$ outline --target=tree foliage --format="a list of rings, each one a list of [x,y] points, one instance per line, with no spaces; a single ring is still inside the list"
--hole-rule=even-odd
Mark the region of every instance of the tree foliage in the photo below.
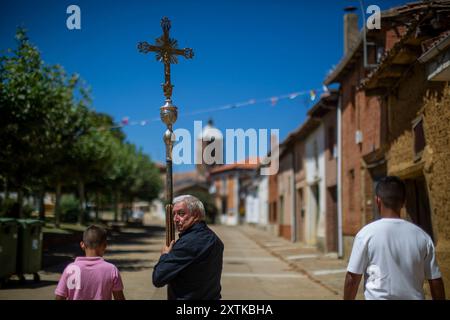
[[[119,129],[110,129],[115,126],[112,116],[92,110],[89,90],[77,74],[67,75],[63,67],[58,65],[48,65],[43,62],[39,51],[29,40],[24,29],[18,29],[16,33],[17,47],[0,56],[0,178],[6,195],[11,191],[17,192],[19,205],[22,205],[22,194],[26,191],[42,196],[44,191],[53,191],[57,188],[74,191],[80,201],[80,214],[84,214],[89,192],[104,195],[119,194],[126,200],[131,202],[137,199],[151,201],[157,197],[162,184],[156,168],[149,157],[126,140],[125,134]]]

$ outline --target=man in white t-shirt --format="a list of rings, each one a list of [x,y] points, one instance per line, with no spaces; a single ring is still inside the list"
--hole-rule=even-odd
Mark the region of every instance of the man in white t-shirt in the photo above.
[[[404,300],[411,299],[424,299],[423,285],[425,278],[429,282],[432,299],[445,299],[445,291],[439,268],[436,261],[433,241],[428,234],[416,225],[400,218],[400,212],[405,202],[406,190],[403,181],[396,177],[389,176],[381,179],[378,183],[376,189],[376,202],[382,218],[367,225],[359,231],[355,238],[351,255],[347,269],[344,290],[344,299],[355,299],[363,272],[364,274],[365,299],[369,300],[400,299]]]

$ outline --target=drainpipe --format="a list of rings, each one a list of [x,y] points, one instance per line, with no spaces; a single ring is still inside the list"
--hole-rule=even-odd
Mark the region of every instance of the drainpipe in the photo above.
[[[343,243],[342,220],[342,95],[340,94],[338,99],[337,118],[337,140],[338,148],[337,171],[337,195],[338,225],[338,257],[341,258],[343,257]]]
[[[292,167],[293,173],[291,185],[292,195],[291,193],[292,199],[292,210],[293,214],[292,219],[292,229],[291,238],[292,242],[296,242],[297,240],[297,230],[296,203],[296,187],[295,189],[296,182],[295,184],[296,176],[295,178],[296,172],[295,167],[296,163],[295,150],[295,144],[294,142],[292,153],[291,160],[292,158]]]

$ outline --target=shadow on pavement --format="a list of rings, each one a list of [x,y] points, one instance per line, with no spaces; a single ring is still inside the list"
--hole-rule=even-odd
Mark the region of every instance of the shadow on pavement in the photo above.
[[[121,245],[127,246],[144,245],[148,246],[151,239],[165,233],[165,228],[158,226],[124,225],[119,227],[113,227],[108,230],[108,245],[120,246]],[[52,273],[62,273],[65,267],[70,263],[78,256],[83,256],[84,254],[78,242],[74,241],[74,243],[62,245],[53,245],[43,252],[43,270]],[[108,255],[135,254],[141,254],[145,255],[160,250],[140,249],[133,248],[125,249],[107,249],[105,256],[107,261],[114,264],[122,271],[137,271],[150,268],[153,266],[154,261],[147,259],[109,259]],[[160,243],[159,239],[158,241],[153,243]]]
[[[48,286],[52,286],[56,287],[56,286],[58,282],[56,281],[46,281],[48,280],[36,282],[30,279],[23,282],[19,280],[11,279],[4,284],[3,285],[1,289],[4,290],[21,289],[35,289]]]
[[[115,265],[121,272],[124,271],[139,271],[152,268],[155,263],[155,260],[151,259],[105,259],[109,262]]]
[[[150,250],[132,249],[128,250],[124,249],[107,249],[106,253],[108,256],[112,255],[116,255],[132,253],[141,253],[146,254],[154,252],[159,252],[159,250]]]

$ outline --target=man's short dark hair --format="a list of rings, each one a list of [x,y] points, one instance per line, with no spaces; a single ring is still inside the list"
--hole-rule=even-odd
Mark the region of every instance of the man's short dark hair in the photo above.
[[[98,226],[92,225],[91,225],[84,231],[83,236],[83,241],[86,247],[91,248],[89,249],[94,249],[101,245],[105,244],[107,239],[107,234],[106,230]]]
[[[386,208],[392,209],[397,211],[401,209],[405,201],[406,197],[406,188],[404,182],[399,178],[395,176],[386,176],[378,181],[376,188],[376,194],[381,200]]]

